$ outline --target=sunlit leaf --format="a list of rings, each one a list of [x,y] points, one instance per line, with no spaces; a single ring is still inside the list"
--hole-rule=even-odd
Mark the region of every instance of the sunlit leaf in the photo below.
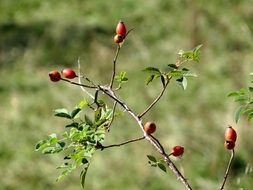
[[[97,108],[95,112],[95,116],[94,117],[96,122],[101,118],[102,112],[102,108],[100,107],[98,108]]]
[[[82,100],[81,100],[78,105],[77,107],[81,109],[88,105],[88,103],[86,99]]]
[[[48,140],[42,140],[38,142],[35,146],[35,150],[37,151],[42,149],[48,146],[47,143],[48,145]]]

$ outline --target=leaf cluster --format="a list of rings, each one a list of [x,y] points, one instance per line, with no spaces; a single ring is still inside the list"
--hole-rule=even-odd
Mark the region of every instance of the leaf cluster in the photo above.
[[[237,124],[241,116],[246,116],[249,121],[253,118],[253,87],[251,86],[247,88],[243,88],[237,91],[231,92],[232,93],[228,94],[228,97],[230,97],[234,98],[234,102],[238,103],[238,106],[235,112],[234,119]],[[252,82],[253,84],[253,81]]]
[[[191,72],[188,68],[183,67],[181,69],[181,65],[191,61],[198,62],[199,62],[200,54],[200,49],[203,45],[200,45],[195,48],[191,50],[187,51],[180,50],[178,54],[179,55],[177,64],[168,64],[166,69],[164,72],[162,69],[154,67],[148,67],[143,70],[143,71],[147,73],[146,83],[147,85],[154,81],[156,79],[160,79],[160,80],[162,84],[164,88],[168,82],[173,78],[176,78],[177,83],[185,90],[187,87],[187,78],[190,77],[197,77],[197,75],[196,74]]]
[[[52,134],[48,136],[48,138],[42,140],[37,143],[35,147],[36,151],[40,151],[44,154],[53,154],[57,153],[64,152],[63,164],[56,169],[61,170],[61,173],[57,179],[57,181],[68,175],[72,171],[78,167],[82,166],[83,169],[80,175],[80,181],[82,186],[84,187],[85,177],[93,155],[97,149],[97,144],[103,142],[105,137],[106,128],[108,124],[112,118],[112,110],[105,107],[97,107],[94,111],[94,117],[92,118],[85,114],[81,117],[81,112],[85,109],[89,108],[87,100],[82,100],[77,107],[70,112],[67,109],[63,108],[55,110],[55,116],[69,120],[65,126],[65,132],[60,136],[63,138],[58,138],[56,134]]]

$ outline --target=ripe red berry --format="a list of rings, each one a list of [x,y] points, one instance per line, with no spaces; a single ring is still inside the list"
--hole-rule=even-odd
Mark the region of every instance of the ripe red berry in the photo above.
[[[114,37],[114,42],[118,44],[122,42],[123,42],[124,38],[124,37],[116,34]]]
[[[236,142],[237,137],[237,133],[236,132],[230,125],[227,129],[226,127],[224,138],[225,136],[225,141],[231,141]]]
[[[60,73],[56,70],[53,70],[49,72],[49,76],[51,81],[56,82],[60,80],[61,78],[61,77]]]
[[[61,71],[61,72],[64,77],[69,79],[73,79],[73,78],[77,77],[77,76],[74,70],[73,70],[69,68],[66,68]]]
[[[144,131],[148,134],[151,134],[155,132],[156,130],[156,124],[154,122],[148,121],[149,122],[145,123],[144,127]]]
[[[126,34],[126,28],[124,22],[120,21],[119,22],[116,27],[116,34],[120,36],[125,36]]]
[[[172,155],[176,157],[182,156],[184,152],[184,147],[178,145],[174,147],[173,148],[171,152]]]
[[[235,145],[235,142],[233,141],[225,141],[224,146],[225,148],[229,150],[234,149]]]

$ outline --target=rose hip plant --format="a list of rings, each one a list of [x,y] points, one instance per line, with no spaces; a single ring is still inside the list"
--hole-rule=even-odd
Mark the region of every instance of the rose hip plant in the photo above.
[[[99,84],[94,80],[85,75],[85,73],[80,73],[80,62],[78,59],[78,73],[71,68],[64,69],[60,72],[55,70],[49,72],[49,77],[52,82],[65,82],[80,87],[80,91],[84,93],[87,97],[79,102],[71,111],[64,108],[56,109],[54,115],[61,118],[67,119],[64,132],[59,135],[53,133],[36,144],[36,150],[40,151],[44,154],[54,154],[61,153],[63,156],[62,164],[57,167],[61,172],[56,181],[61,179],[77,168],[82,168],[80,175],[80,182],[83,188],[85,187],[85,178],[93,156],[97,150],[103,150],[115,147],[119,147],[131,143],[136,143],[142,140],[146,140],[150,145],[154,147],[160,157],[152,155],[147,155],[148,163],[153,167],[157,167],[165,172],[169,172],[168,167],[176,176],[186,189],[191,190],[192,188],[188,180],[180,171],[170,157],[182,157],[184,153],[185,148],[180,145],[173,145],[170,147],[164,147],[160,141],[154,135],[155,131],[160,129],[153,121],[143,121],[143,117],[160,101],[166,90],[171,82],[175,82],[179,84],[184,91],[187,87],[187,78],[198,76],[186,67],[191,63],[198,63],[200,59],[200,49],[203,45],[200,45],[191,50],[186,51],[182,50],[179,51],[177,61],[173,64],[168,64],[165,69],[154,67],[147,67],[142,70],[147,74],[146,85],[150,85],[153,81],[158,80],[161,84],[161,90],[147,108],[137,114],[128,104],[126,100],[121,99],[118,95],[118,91],[120,91],[128,80],[126,71],[117,72],[117,59],[121,49],[129,34],[132,30],[127,30],[124,22],[120,21],[116,27],[116,33],[113,40],[116,45],[116,53],[112,63],[112,71],[110,81],[104,84]],[[114,131],[111,127],[114,123],[114,119],[120,115],[120,112],[125,112],[129,114],[143,133],[141,137],[136,137],[120,143],[107,145],[103,143],[107,133]],[[234,148],[237,137],[236,132],[230,125],[225,132],[225,148],[231,151],[231,156],[220,189],[224,189],[224,187],[234,155]],[[240,91],[229,95],[231,96],[239,96],[246,95]],[[250,104],[244,105],[244,111],[247,111],[246,107]],[[252,106],[250,113],[252,115]]]

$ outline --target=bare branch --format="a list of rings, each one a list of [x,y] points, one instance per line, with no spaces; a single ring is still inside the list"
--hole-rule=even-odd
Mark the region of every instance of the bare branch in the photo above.
[[[134,139],[129,140],[118,144],[114,144],[105,146],[101,144],[98,144],[97,148],[101,149],[102,150],[106,149],[107,148],[117,147],[131,143],[139,141],[145,139],[145,136],[144,136]]]
[[[231,152],[231,156],[226,170],[222,184],[220,188],[220,190],[224,190],[224,187],[229,173],[233,159],[234,159],[234,155],[235,155],[234,149],[232,149]]]
[[[81,71],[80,60],[80,56],[78,59],[78,81],[80,85],[82,84],[81,81]],[[93,99],[94,99],[93,95],[88,92],[83,86],[80,86],[81,90],[84,92]]]
[[[60,79],[71,84],[79,86],[88,88],[93,89],[97,89],[97,87],[93,85],[93,86],[86,85],[84,84],[80,84],[76,82],[71,81],[67,79],[62,78]]]
[[[172,77],[170,76],[167,80],[164,86],[163,87],[162,91],[160,93],[152,103],[140,114],[139,113],[138,117],[141,118],[155,105],[160,99],[163,95]]]
[[[113,70],[110,83],[109,88],[111,89],[113,86],[114,81],[116,72],[116,62],[121,48],[119,44],[117,47],[117,49],[113,62]]]
[[[115,101],[113,107],[112,114],[112,118],[110,122],[107,127],[108,133],[110,130],[110,128],[114,120],[115,116],[116,107],[117,105],[117,101]]]

